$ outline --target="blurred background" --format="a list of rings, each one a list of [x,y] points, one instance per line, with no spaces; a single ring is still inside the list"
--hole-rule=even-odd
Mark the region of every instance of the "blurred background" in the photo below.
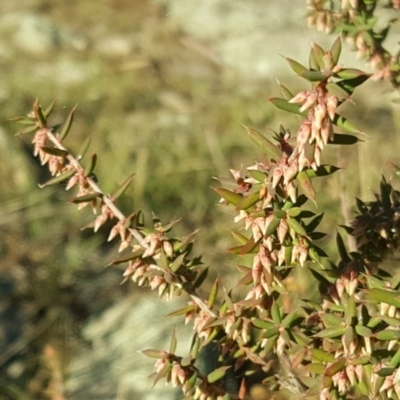
[[[149,216],[152,210],[165,222],[182,217],[175,231],[179,236],[201,228],[196,241],[197,249],[213,272],[225,276],[227,287],[234,273],[235,258],[224,253],[233,244],[227,227],[231,226],[232,214],[216,205],[219,199],[210,187],[219,185],[211,177],[229,177],[229,168],[240,169],[262,159],[262,154],[247,137],[242,123],[268,134],[268,128],[276,130],[281,122],[287,128],[296,129],[296,119],[273,108],[267,100],[280,94],[275,78],[294,90],[307,89],[306,83],[292,75],[282,55],[306,63],[311,40],[328,47],[334,39],[306,29],[306,1],[228,0],[69,0],[1,0],[0,5],[0,183],[0,400],[128,399],[147,400],[181,398],[162,383],[150,390],[151,382],[145,378],[153,372],[153,361],[137,352],[146,348],[167,348],[172,329],[182,321],[164,316],[177,308],[186,300],[160,301],[157,296],[130,283],[121,286],[121,270],[104,267],[118,251],[112,243],[106,243],[107,231],[96,234],[81,230],[92,218],[90,212],[65,203],[69,197],[60,187],[38,188],[49,176],[32,155],[31,136],[14,137],[19,128],[8,119],[29,113],[36,96],[43,106],[58,98],[53,124],[62,122],[72,107],[79,102],[74,125],[66,144],[77,151],[87,136],[92,136],[92,151],[99,155],[97,175],[104,192],[112,192],[131,172],[136,172],[134,183],[119,203],[126,214],[141,209]],[[346,169],[324,181],[317,198],[320,210],[327,210],[322,227],[332,234],[320,245],[336,257],[328,242],[335,234],[335,224],[343,224],[354,215],[354,195],[370,201],[383,173],[390,177],[389,161],[398,162],[399,107],[391,101],[392,89],[384,84],[369,82],[355,96],[356,107],[348,105],[342,111],[370,135],[356,148],[329,148],[323,156],[325,161]],[[182,354],[186,354],[190,341],[190,328],[178,330]],[[345,66],[363,66],[353,55],[345,51]],[[303,274],[295,283],[303,293],[310,289]]]

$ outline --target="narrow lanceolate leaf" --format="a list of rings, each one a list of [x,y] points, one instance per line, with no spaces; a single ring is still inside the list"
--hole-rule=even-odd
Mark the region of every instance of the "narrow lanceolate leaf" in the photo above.
[[[43,112],[44,116],[47,118],[51,113],[57,100],[58,99],[54,99],[49,105]]]
[[[281,94],[282,95],[284,99],[289,100],[293,98],[294,97],[290,90],[286,87],[284,86],[277,80]]]
[[[368,289],[364,291],[367,293],[367,298],[371,301],[377,304],[380,303],[385,303],[400,308],[400,294],[397,292],[395,292],[383,289]]]
[[[177,272],[182,265],[186,255],[186,253],[184,253],[180,255],[170,264],[170,268],[173,272]]]
[[[102,194],[97,192],[93,192],[95,193],[91,193],[73,198],[69,201],[75,204],[84,203],[86,203],[94,200],[97,198],[102,196]]]
[[[38,129],[36,125],[32,125],[34,126],[29,126],[21,130],[16,133],[17,136],[28,133],[32,132]]]
[[[213,188],[219,195],[219,196],[225,200],[229,203],[236,206],[242,198],[243,196],[237,193],[231,191],[227,189],[221,188]]]
[[[346,364],[346,358],[344,357],[338,359],[334,362],[328,367],[326,368],[325,372],[325,376],[331,377],[335,375],[337,373],[341,371],[342,371]]]
[[[121,195],[123,195],[130,185],[135,174],[133,172],[132,174],[128,176],[128,177],[114,193],[113,192],[112,199],[114,200],[118,199]]]
[[[387,329],[377,333],[374,335],[376,339],[385,341],[388,340],[393,340],[400,339],[400,330],[391,330]]]
[[[321,331],[314,335],[315,337],[326,338],[333,338],[342,336],[345,332],[345,327],[341,326],[337,326],[339,327],[334,327],[325,329]]]
[[[74,114],[77,107],[77,104],[71,111],[68,116],[65,122],[64,123],[60,133],[60,136],[61,140],[65,139],[70,129],[73,122]]]
[[[353,79],[358,78],[362,76],[366,76],[369,77],[369,74],[368,74],[363,71],[357,69],[349,68],[347,69],[343,69],[336,73],[335,72],[335,77],[337,77],[343,79]]]
[[[310,350],[311,357],[319,361],[325,362],[327,363],[332,362],[336,359],[335,358],[334,354],[328,352],[321,349],[314,348]]]
[[[281,316],[278,304],[274,301],[271,307],[271,317],[273,321],[276,325],[279,325],[281,322]]]
[[[399,366],[400,362],[400,348],[391,359],[389,365],[390,367],[397,368]]]
[[[286,58],[286,60],[289,64],[290,68],[298,75],[302,76],[305,72],[309,71],[308,69],[296,61],[292,59],[288,58]]]
[[[91,136],[87,137],[80,149],[77,156],[77,159],[80,160],[84,157],[90,145],[91,141]]]
[[[257,247],[259,242],[255,242],[253,237],[251,237],[245,245],[241,247],[241,249],[240,254],[243,255],[252,253],[256,248]]]
[[[352,135],[346,134],[342,134],[334,133],[333,138],[333,139],[328,141],[329,144],[338,145],[351,145],[356,143],[360,141],[357,137]]]
[[[177,345],[176,330],[176,328],[175,328],[172,335],[169,348],[169,353],[171,354],[175,354],[176,349]]]
[[[52,147],[43,146],[43,147],[39,148],[46,153],[57,157],[63,157],[67,155],[68,155],[68,153],[67,151]]]
[[[295,219],[291,218],[286,220],[290,228],[294,230],[293,231],[299,235],[303,236],[307,236],[307,233],[303,226]]]
[[[73,170],[70,170],[49,180],[45,183],[41,185],[39,185],[40,188],[44,188],[43,187],[61,183],[70,178],[77,173]]]
[[[311,200],[315,203],[316,192],[313,186],[308,173],[308,169],[307,171],[301,171],[297,176],[297,181],[304,194],[307,198]]]
[[[35,112],[37,118],[37,122],[38,122],[40,128],[43,128],[47,126],[47,121],[45,116],[41,107],[38,103],[36,103]]]
[[[342,45],[341,47],[341,40],[339,35],[333,44],[330,50],[331,52],[334,65],[336,65],[338,62],[340,57]]]
[[[247,237],[236,231],[231,231],[232,236],[234,237],[237,242],[241,245],[245,245],[249,239]]]
[[[356,325],[355,328],[356,333],[360,336],[365,337],[371,337],[373,333],[372,330],[365,326],[361,325]]]
[[[144,349],[146,350],[142,350],[141,353],[151,358],[162,359],[160,358],[165,358],[166,354],[167,355],[165,351],[153,349]]]
[[[269,329],[273,327],[274,327],[274,323],[270,321],[260,320],[262,319],[256,318],[252,320],[252,324],[257,328],[262,329]]]
[[[97,155],[98,154],[94,153],[91,158],[90,164],[85,169],[85,174],[86,176],[90,176],[93,172],[95,168],[97,161]]]
[[[244,126],[249,136],[257,145],[259,147],[273,160],[278,161],[282,156],[282,151],[268,139],[260,133],[254,129]]]
[[[259,192],[255,192],[243,197],[242,198],[237,204],[235,209],[238,210],[246,210],[248,209],[257,203],[259,200],[260,195]]]
[[[311,46],[310,56],[309,57],[310,69],[313,69],[317,71],[320,71],[324,64],[323,61],[324,51],[321,46],[315,43],[312,43]]]
[[[300,112],[300,110],[301,106],[297,104],[289,103],[287,99],[281,98],[270,98],[269,101],[277,108],[290,113],[305,116],[307,115],[307,112]]]
[[[336,97],[340,100],[346,100],[350,98],[351,93],[340,85],[336,83],[332,82],[329,82],[326,86],[326,87],[328,90],[328,92]]]
[[[311,82],[317,82],[324,81],[329,78],[330,74],[324,72],[318,71],[305,71],[301,76],[305,79]]]
[[[334,118],[333,123],[340,128],[349,133],[358,134],[363,133],[345,118],[336,114]]]
[[[209,308],[212,308],[214,304],[218,293],[219,285],[219,278],[218,276],[216,280],[215,280],[210,292],[207,304]]]
[[[144,253],[144,248],[141,248],[133,252],[128,255],[114,260],[110,262],[107,266],[110,266],[122,264],[142,256]]]
[[[214,383],[220,380],[224,377],[226,372],[232,366],[224,366],[215,370],[207,375],[207,381],[210,383]]]

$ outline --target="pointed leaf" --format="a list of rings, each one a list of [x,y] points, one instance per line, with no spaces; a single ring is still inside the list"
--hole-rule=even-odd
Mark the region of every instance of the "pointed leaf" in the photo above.
[[[281,98],[270,98],[269,101],[277,108],[290,113],[305,116],[307,115],[307,112],[300,112],[301,105],[292,103],[289,103],[288,100]]]
[[[70,170],[68,171],[63,173],[49,180],[45,183],[38,186],[41,188],[52,185],[61,183],[67,180],[77,173],[76,172],[75,170]]]
[[[135,174],[135,173],[130,174],[128,177],[114,193],[113,192],[112,199],[114,200],[118,199],[121,195],[123,195],[130,185]]]
[[[317,168],[317,172],[310,168],[310,169],[305,170],[305,171],[310,178],[320,177],[324,176],[328,176],[334,173],[340,169],[341,168],[336,167],[332,165],[322,165]]]
[[[49,105],[43,113],[46,118],[50,115],[52,111],[57,100],[58,99],[54,99]]]
[[[254,205],[260,200],[260,196],[259,192],[254,192],[256,193],[252,193],[247,196],[243,196],[241,200],[237,203],[235,210],[246,210],[253,206]]]
[[[330,50],[331,52],[334,65],[336,65],[338,62],[340,57],[342,45],[341,44],[341,39],[339,35],[334,42]]]
[[[289,100],[293,98],[294,97],[293,95],[289,90],[289,89],[284,86],[277,80],[281,94],[285,100]]]
[[[347,68],[349,69],[343,69],[335,73],[335,77],[336,77],[347,80],[349,79],[353,79],[367,76],[368,78],[370,75],[363,71],[357,69],[351,68]]]
[[[97,156],[95,152],[92,156],[91,161],[87,168],[85,168],[85,176],[90,176],[92,175],[96,165],[97,161]],[[115,197],[114,199],[116,199]]]
[[[186,257],[186,253],[184,253],[180,255],[170,264],[170,268],[173,272],[177,272],[182,265],[185,258]]]
[[[92,192],[94,193],[91,193],[73,198],[69,201],[75,204],[84,203],[90,202],[102,196],[102,194],[97,192]]]
[[[364,291],[366,292],[369,299],[370,300],[377,304],[380,303],[385,303],[400,308],[400,294],[397,292],[395,292],[383,289],[368,289]]]
[[[75,111],[77,107],[77,104],[71,111],[68,116],[62,127],[60,134],[61,141],[64,140],[69,132],[70,129],[73,122],[74,116]]]
[[[226,372],[232,366],[223,366],[219,368],[218,368],[212,372],[207,375],[207,381],[210,383],[214,383],[220,380],[225,376]]]
[[[249,239],[245,236],[236,231],[231,231],[232,236],[234,237],[237,242],[241,245],[245,245],[248,241]]]
[[[159,359],[165,358],[167,355],[168,354],[164,351],[153,349],[144,349],[146,350],[142,350],[141,353],[147,356],[147,357]]]
[[[333,338],[342,336],[345,332],[345,327],[341,326],[337,326],[337,327],[328,328],[321,331],[314,335],[315,337],[326,338]]]
[[[87,137],[78,153],[77,159],[80,160],[84,157],[90,145],[91,141],[91,136]]]
[[[345,118],[336,114],[334,118],[333,123],[346,132],[351,133],[358,134],[363,133]]]
[[[37,101],[35,109],[35,114],[37,118],[37,122],[38,122],[40,128],[43,128],[47,126],[47,121],[45,116],[41,107]]]
[[[200,273],[197,277],[193,285],[196,289],[198,288],[203,284],[207,277],[208,273],[208,267],[204,268],[203,268]]]
[[[50,155],[58,157],[64,157],[69,154],[67,151],[52,147],[42,146],[44,147],[40,147],[41,150]]]
[[[280,149],[264,136],[260,133],[254,129],[244,126],[247,132],[250,137],[257,145],[259,147],[273,160],[277,161],[281,159],[282,155],[282,151]]]
[[[217,277],[216,280],[215,280],[210,292],[207,304],[210,309],[212,308],[214,304],[218,293],[219,285],[219,277]]]
[[[350,261],[350,257],[349,257],[343,240],[339,232],[337,232],[336,239],[336,243],[339,253],[341,260],[346,262]]]
[[[219,195],[219,196],[225,200],[229,203],[236,206],[243,196],[239,194],[228,190],[223,188],[213,188]]]
[[[330,74],[326,72],[318,71],[307,71],[301,74],[301,76],[307,80],[311,82],[316,82],[323,81],[327,80],[330,76]]]
[[[343,370],[346,365],[346,358],[344,357],[338,359],[334,362],[328,367],[326,368],[325,372],[325,376],[331,377],[335,375],[337,373]]]
[[[324,64],[323,61],[324,51],[318,44],[314,43],[311,44],[311,49],[309,57],[309,63],[310,69],[317,70],[315,71],[320,71]]]
[[[306,197],[315,203],[316,192],[313,186],[307,171],[301,171],[301,172],[297,174],[297,181],[299,185]]]
[[[177,345],[176,330],[177,332],[176,328],[175,328],[172,335],[169,348],[169,353],[171,354],[175,354],[176,349]]]
[[[303,76],[301,75],[310,70],[308,70],[308,69],[296,61],[292,59],[288,58],[285,58],[287,62],[288,62],[291,69],[298,75]]]

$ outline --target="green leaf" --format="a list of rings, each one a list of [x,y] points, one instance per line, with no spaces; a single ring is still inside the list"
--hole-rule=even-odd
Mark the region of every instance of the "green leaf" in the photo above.
[[[91,158],[90,163],[85,169],[85,176],[89,177],[92,175],[96,165],[97,161],[97,155],[98,154],[94,153]],[[115,197],[114,200],[116,199]]]
[[[294,208],[289,208],[287,211],[287,215],[293,218],[296,217],[297,217],[301,214],[303,210],[299,207],[292,207]]]
[[[346,365],[346,358],[344,357],[337,359],[335,362],[325,369],[325,376],[331,377],[335,375],[337,373],[343,370]]]
[[[341,44],[341,40],[339,35],[334,42],[330,50],[331,52],[334,65],[336,65],[338,62],[340,57],[342,45]]]
[[[69,201],[75,204],[84,203],[90,202],[102,196],[102,194],[97,192],[92,192],[94,193],[91,193],[73,198]]]
[[[77,104],[71,111],[68,116],[65,122],[64,123],[60,133],[60,136],[61,140],[64,140],[69,132],[70,129],[73,122],[74,116],[75,111],[77,107]]]
[[[145,250],[144,248],[141,248],[133,252],[128,255],[114,260],[110,262],[107,266],[110,266],[122,264],[142,256],[143,255]]]
[[[277,108],[290,113],[299,115],[303,116],[307,116],[307,112],[300,112],[301,105],[292,103],[289,103],[288,100],[281,98],[270,98],[269,101]]]
[[[336,359],[335,358],[334,354],[328,352],[318,348],[311,348],[310,351],[311,357],[312,357],[317,360],[326,363],[330,363],[334,361]]]
[[[260,196],[259,192],[254,192],[256,193],[252,193],[247,196],[243,196],[237,204],[235,210],[246,210],[253,206],[254,205],[260,200]]]
[[[376,339],[385,341],[388,340],[393,340],[400,339],[400,330],[392,330],[386,329],[384,330],[379,332],[374,335]]]
[[[15,135],[19,135],[29,133],[34,131],[37,130],[37,126],[35,125],[31,126],[29,126],[23,129],[16,133],[18,134]]]
[[[47,126],[47,121],[42,109],[38,102],[36,100],[34,109],[37,119],[38,123],[40,128],[43,128]]]
[[[330,76],[330,74],[326,72],[318,71],[306,71],[300,75],[307,80],[311,82],[318,82],[327,80]]]
[[[186,315],[186,314],[194,311],[195,310],[195,306],[191,305],[185,307],[172,312],[166,315],[169,317],[178,317],[176,316]]]
[[[64,157],[69,154],[67,151],[52,147],[43,146],[43,147],[39,148],[46,153],[57,157]]]
[[[360,336],[365,337],[371,337],[373,333],[372,330],[365,326],[361,325],[356,325],[355,328],[356,333]]]
[[[334,124],[345,131],[345,132],[357,134],[361,134],[362,132],[351,123],[345,118],[344,117],[337,114],[336,113],[333,122]]]
[[[80,160],[84,157],[90,145],[91,141],[91,136],[87,137],[78,153],[77,159]]]
[[[284,99],[289,100],[293,98],[294,97],[293,95],[288,88],[284,86],[277,80],[276,80],[279,86],[280,92]]]
[[[244,126],[248,134],[252,141],[256,143],[258,147],[259,147],[273,160],[278,161],[280,160],[282,156],[282,152],[280,149],[264,136],[260,133],[254,129]]]
[[[363,77],[365,77],[366,75],[367,79],[370,75],[363,71],[357,69],[351,68],[346,68],[348,69],[343,69],[335,73],[335,77],[336,77],[347,80]]]
[[[241,245],[245,245],[248,241],[249,239],[245,236],[236,231],[231,231],[231,233],[235,240]]]
[[[307,233],[303,227],[296,219],[291,218],[286,220],[290,228],[294,230],[293,231],[299,235],[307,237]]]
[[[176,330],[176,328],[175,328],[172,335],[169,348],[169,353],[171,354],[175,354],[176,349],[177,345]]]
[[[350,98],[351,93],[340,85],[336,83],[332,82],[329,82],[326,86],[328,92],[336,97],[340,100],[346,100]]]
[[[267,329],[265,333],[263,333],[262,337],[268,339],[270,338],[279,336],[279,328],[274,326],[268,329]]]
[[[207,304],[210,309],[212,308],[214,304],[218,293],[219,285],[219,277],[217,277],[216,280],[215,280],[210,292]]]
[[[356,136],[347,134],[342,134],[334,133],[333,135],[333,139],[328,141],[328,144],[337,145],[352,145],[360,141]]]
[[[234,205],[236,206],[242,198],[243,196],[239,194],[228,190],[229,189],[219,188],[213,188],[218,194],[218,195],[229,203]]]
[[[341,326],[336,326],[338,327],[327,328],[321,331],[314,335],[315,337],[326,338],[334,338],[342,336],[345,332],[345,327]]]
[[[253,237],[251,237],[248,241],[241,249],[240,254],[243,255],[252,253],[256,248],[258,246],[258,242],[255,242]]]
[[[170,268],[173,272],[177,272],[182,265],[184,260],[186,256],[186,253],[182,253],[170,264]]]
[[[114,201],[124,194],[130,185],[135,174],[135,172],[128,176],[128,177],[121,185],[112,195],[111,197],[113,200]]]
[[[305,72],[309,71],[308,69],[296,61],[289,58],[285,58],[287,62],[288,62],[290,67],[297,75],[302,76]]]
[[[38,186],[41,188],[52,185],[61,183],[69,179],[74,175],[76,174],[76,171],[74,170],[70,170],[68,171],[63,173],[49,180],[45,183]]]
[[[312,232],[318,227],[322,220],[324,215],[324,213],[321,213],[311,220],[307,226],[307,230],[308,232]]]
[[[273,327],[274,327],[274,323],[270,321],[266,321],[258,318],[254,318],[251,322],[256,328],[263,329],[269,329]]]
[[[389,366],[395,368],[397,368],[399,366],[400,362],[400,349],[398,349],[394,356],[390,359]]]
[[[276,230],[280,223],[280,218],[278,218],[274,216],[274,217],[269,224],[267,228],[265,233],[265,237],[271,236]]]
[[[321,46],[315,43],[311,43],[311,49],[309,57],[309,63],[310,69],[317,70],[315,71],[320,71],[323,66],[324,66],[323,59],[324,53],[325,53]]]
[[[279,325],[281,322],[281,314],[277,303],[274,299],[272,306],[271,307],[271,317],[273,321],[276,325]]]
[[[207,381],[210,383],[214,383],[220,380],[225,376],[226,372],[232,366],[223,366],[221,367],[220,367],[215,370],[207,375]]]
[[[297,178],[296,178],[299,185],[306,197],[315,203],[316,192],[313,186],[311,181],[307,170],[304,170],[297,174]]]
[[[142,350],[141,353],[151,358],[161,359],[166,357],[167,353],[164,351],[153,349],[144,349],[146,350]]]
[[[377,304],[380,303],[385,303],[400,308],[400,294],[397,292],[390,291],[387,289],[367,289],[365,291],[369,300]]]
[[[43,113],[46,118],[50,115],[52,111],[57,100],[58,99],[54,99],[49,105]]]

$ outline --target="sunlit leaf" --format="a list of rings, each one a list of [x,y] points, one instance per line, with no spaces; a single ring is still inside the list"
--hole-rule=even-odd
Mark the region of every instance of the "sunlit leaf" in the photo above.
[[[260,133],[254,129],[244,126],[248,134],[252,141],[256,143],[258,147],[259,147],[273,160],[277,161],[281,159],[282,155],[282,151],[268,139]]]

